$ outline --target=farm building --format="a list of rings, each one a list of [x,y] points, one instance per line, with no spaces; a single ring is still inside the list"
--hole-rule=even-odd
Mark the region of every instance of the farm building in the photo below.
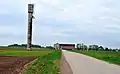
[[[54,43],[54,48],[60,50],[71,50],[75,49],[75,44],[62,44],[56,43],[55,45]]]

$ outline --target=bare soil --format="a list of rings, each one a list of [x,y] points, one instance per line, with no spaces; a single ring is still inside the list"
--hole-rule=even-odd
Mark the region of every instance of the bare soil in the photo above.
[[[22,70],[24,67],[24,65],[32,61],[38,57],[25,57],[11,56],[0,56],[0,74],[19,74]]]

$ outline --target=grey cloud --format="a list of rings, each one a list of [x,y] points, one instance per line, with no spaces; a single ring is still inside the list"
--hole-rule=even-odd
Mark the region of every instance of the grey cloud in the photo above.
[[[120,19],[119,0],[110,0],[112,1],[106,0],[80,0],[51,0],[53,1],[46,0],[41,3],[39,1],[37,4],[37,0],[36,0],[35,13],[35,15],[36,19],[34,20],[33,33],[33,43],[45,45],[45,44],[50,45],[57,42],[66,43],[77,43],[82,42],[88,44],[98,44],[110,47],[120,47],[119,44],[120,43],[119,36],[119,29]],[[0,3],[1,10],[3,10],[4,11],[0,13],[1,18],[0,19],[0,30],[5,30],[0,32],[0,44],[5,45],[3,44],[16,43],[26,43],[27,23],[27,6],[28,0],[21,0],[17,1],[15,0],[7,1],[9,0],[5,0]],[[6,30],[8,29],[9,31]]]

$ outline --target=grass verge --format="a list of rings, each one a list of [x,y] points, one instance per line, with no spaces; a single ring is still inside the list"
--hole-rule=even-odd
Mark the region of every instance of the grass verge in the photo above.
[[[60,65],[61,51],[55,51],[53,52],[43,56],[40,56],[33,64],[29,65],[29,67],[21,74],[59,74],[60,72]]]
[[[74,52],[81,53],[89,56],[94,57],[98,59],[106,61],[110,63],[112,63],[120,65],[120,52],[108,51],[94,51],[92,50],[88,51],[74,50],[72,51]]]
[[[50,53],[54,52],[56,50],[52,50],[40,49],[35,49],[31,51],[27,51],[26,49],[22,49],[12,48],[0,48],[0,56],[40,56]]]

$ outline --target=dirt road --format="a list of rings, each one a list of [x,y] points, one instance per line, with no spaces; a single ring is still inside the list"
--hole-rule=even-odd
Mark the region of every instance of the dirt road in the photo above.
[[[112,64],[99,60],[96,59],[88,56],[77,53],[67,51],[63,51],[63,53],[65,57],[68,62],[68,63],[70,66],[73,72],[73,74],[120,74],[120,66]]]

